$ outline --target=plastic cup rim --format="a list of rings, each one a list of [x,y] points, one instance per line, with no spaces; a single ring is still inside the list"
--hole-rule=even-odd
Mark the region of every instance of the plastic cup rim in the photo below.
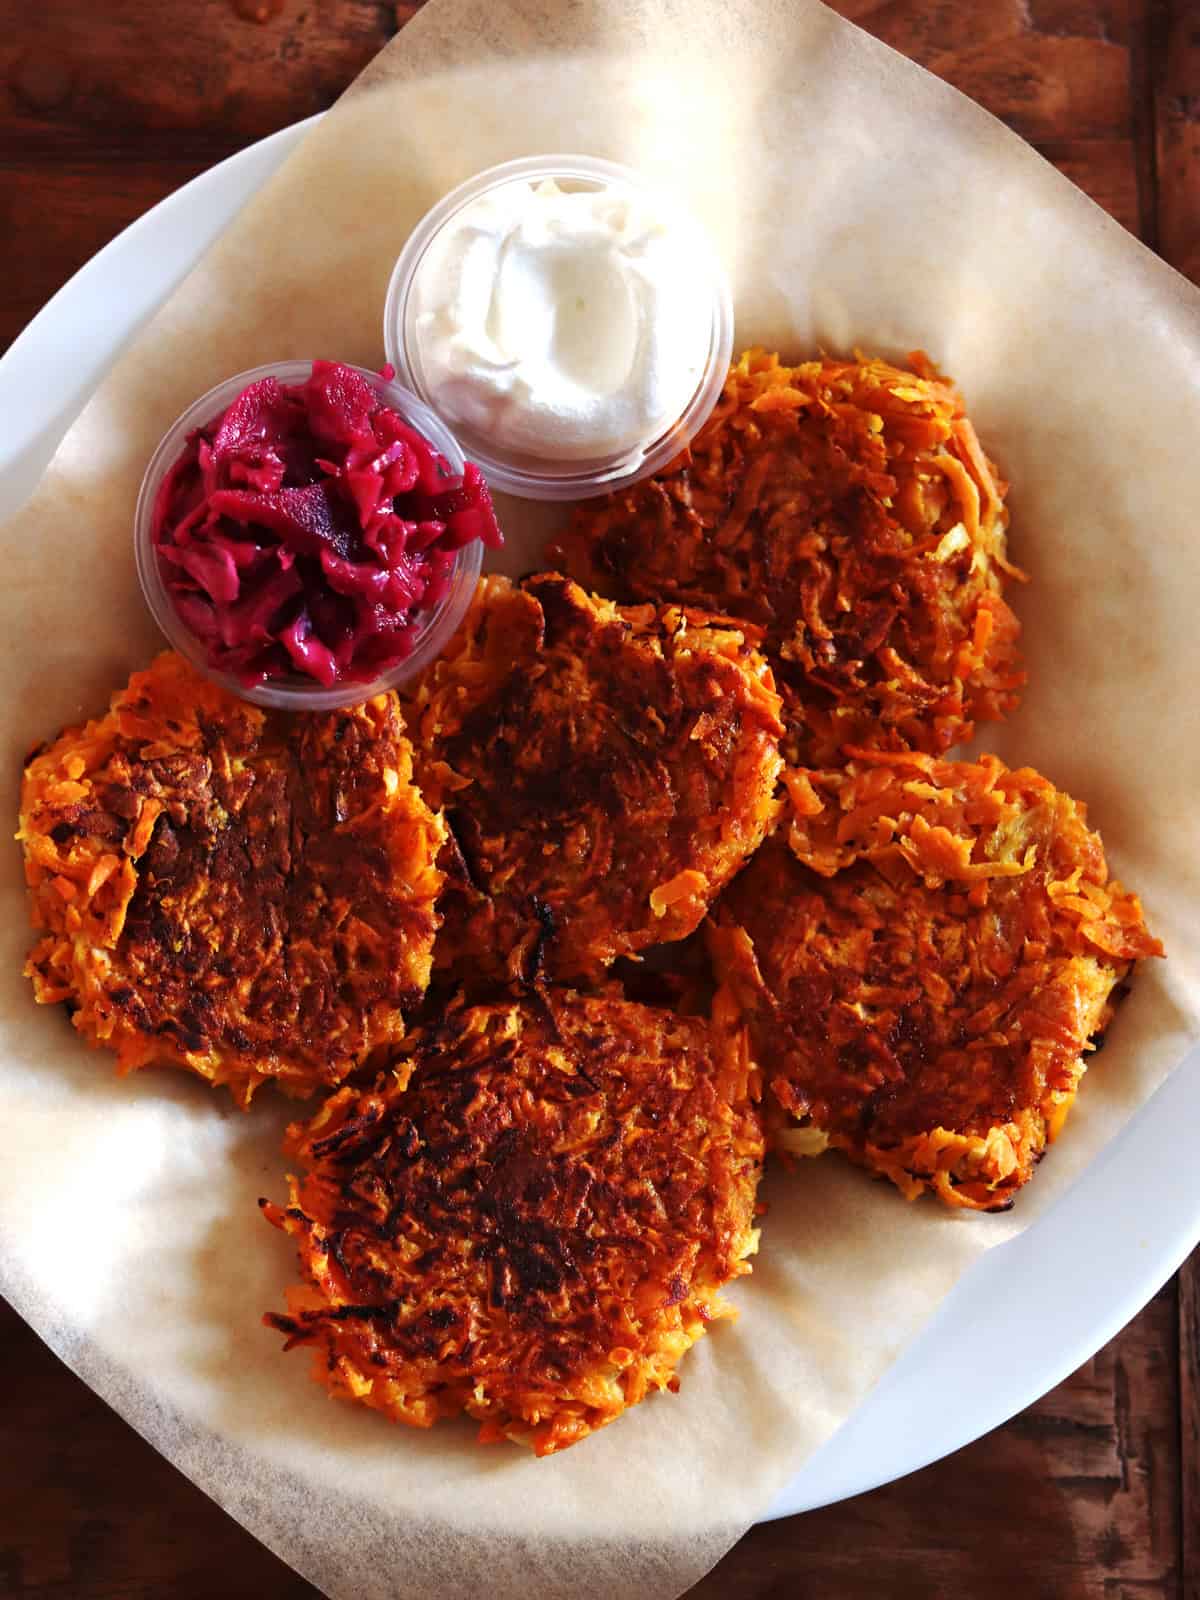
[[[388,359],[408,389],[439,416],[436,399],[425,384],[408,337],[409,303],[420,264],[438,232],[463,208],[487,192],[511,182],[556,177],[567,181],[626,186],[660,198],[681,226],[691,231],[699,259],[705,263],[712,288],[712,320],[707,362],[693,394],[675,422],[652,439],[601,461],[550,463],[491,451],[484,442],[460,427],[460,436],[493,488],[534,500],[563,501],[590,498],[624,488],[662,468],[681,452],[709,418],[723,389],[733,352],[734,326],[732,299],[728,282],[707,233],[679,201],[629,166],[575,153],[520,158],[490,167],[452,188],[420,218],[397,258],[390,279],[384,308],[384,342]]]
[[[209,666],[205,648],[178,616],[164,582],[152,542],[153,509],[163,479],[195,429],[216,418],[247,386],[271,375],[292,384],[310,376],[314,358],[261,363],[216,384],[190,404],[163,435],[143,474],[134,514],[134,547],[137,572],[145,601],[168,643],[209,679],[245,701],[270,709],[325,711],[360,703],[405,683],[437,657],[468,609],[482,565],[483,549],[478,540],[458,550],[446,594],[430,610],[408,656],[367,683],[343,683],[328,687],[296,681],[273,681],[247,688],[232,675]],[[445,456],[456,473],[461,474],[466,463],[461,446],[442,418],[402,384],[351,362],[342,363],[369,380],[381,397]]]

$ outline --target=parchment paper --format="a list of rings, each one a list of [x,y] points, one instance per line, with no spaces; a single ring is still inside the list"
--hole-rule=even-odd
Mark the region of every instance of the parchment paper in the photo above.
[[[466,1424],[418,1434],[329,1401],[258,1320],[295,1274],[289,1245],[257,1216],[256,1197],[284,1192],[278,1133],[293,1109],[264,1097],[247,1116],[198,1084],[166,1073],[119,1083],[57,1013],[35,1010],[19,968],[29,940],[16,850],[4,855],[0,880],[0,1029],[5,1137],[0,1177],[0,1285],[39,1332],[143,1433],[252,1530],[332,1597],[674,1596],[698,1578],[855,1406],[977,1255],[1041,1215],[1182,1056],[1200,1018],[1200,974],[1192,928],[1199,884],[1200,541],[1195,532],[1200,424],[1200,297],[985,113],[812,2],[732,0],[433,0],[247,208],[121,360],[68,435],[34,499],[3,532],[3,805],[14,818],[21,754],[64,722],[94,711],[158,643],[135,586],[129,531],[140,472],[163,430],[194,396],[231,373],[269,359],[317,355],[380,364],[382,299],[392,261],[416,219],[453,183],[502,158],[563,149],[627,161],[676,187],[712,230],[734,281],[739,345],[758,340],[792,354],[857,345],[896,356],[923,345],[962,383],[983,438],[1013,482],[1013,553],[1035,580],[1020,596],[1031,681],[1020,716],[986,741],[1090,801],[1116,869],[1140,890],[1171,959],[1142,971],[1062,1138],[1009,1218],[957,1217],[900,1199],[829,1157],[771,1183],[760,1265],[737,1292],[743,1316],[686,1357],[681,1394],[656,1398],[580,1447],[540,1463],[511,1448],[478,1449]],[[546,517],[506,502],[510,571],[532,565]]]

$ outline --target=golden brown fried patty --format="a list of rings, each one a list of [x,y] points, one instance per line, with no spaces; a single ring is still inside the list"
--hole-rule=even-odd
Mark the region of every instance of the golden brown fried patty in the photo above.
[[[669,469],[606,499],[584,503],[548,559],[584,584],[621,602],[668,601],[708,607],[759,624],[784,702],[789,757],[808,765],[837,765],[845,744],[915,748],[939,754],[971,734],[974,719],[999,720],[1014,707],[1023,678],[1017,654],[1018,623],[1000,593],[1006,564],[1004,487],[982,451],[957,390],[916,352],[911,373],[877,360],[813,361],[789,369],[761,350],[749,350],[733,365],[722,400],[691,446]]]
[[[431,804],[443,804],[454,841],[434,963],[457,980],[596,977],[614,957],[685,936],[698,926],[712,900],[764,837],[780,767],[778,707],[770,673],[744,625],[674,607],[619,609],[553,573],[513,586],[502,578],[485,579],[456,639],[418,687],[408,708],[419,781]]]
[[[578,1441],[656,1389],[676,1387],[675,1366],[712,1319],[735,1314],[718,1291],[749,1268],[763,1135],[751,1098],[757,1087],[740,1028],[725,1030],[618,1000],[545,990],[518,1002],[452,1010],[439,1025],[412,1036],[395,1071],[366,1093],[343,1088],[309,1124],[289,1130],[288,1153],[304,1170],[285,1209],[262,1201],[267,1216],[296,1239],[306,1286],[289,1294],[289,1316],[267,1315],[267,1324],[315,1348],[314,1377],[332,1391],[419,1427],[464,1410],[481,1421],[484,1442],[508,1436],[545,1455]]]
[[[441,876],[435,864],[445,831],[411,783],[411,753],[394,695],[349,710],[291,718],[262,712],[202,679],[180,657],[166,652],[115,695],[105,717],[67,731],[26,765],[20,821],[34,925],[42,933],[26,964],[39,1003],[68,1003],[76,1027],[91,1041],[115,1049],[122,1073],[159,1062],[188,1067],[247,1103],[258,1084],[272,1077],[296,1094],[335,1084],[379,1047],[403,1037],[405,1012],[418,1002],[428,983]]]
[[[765,1077],[780,1107],[803,1126],[781,1136],[783,1147],[814,1154],[829,1142],[890,1179],[910,1197],[929,1187],[950,1203],[988,1210],[1007,1206],[1065,1119],[1084,1069],[1084,1052],[1112,1017],[1111,993],[1136,958],[1163,953],[1145,927],[1139,901],[1109,879],[1101,841],[1086,825],[1084,809],[1031,770],[1009,771],[993,756],[972,764],[864,753],[842,772],[793,776],[793,827],[772,839],[724,898],[711,946],[726,992],[750,1018]]]

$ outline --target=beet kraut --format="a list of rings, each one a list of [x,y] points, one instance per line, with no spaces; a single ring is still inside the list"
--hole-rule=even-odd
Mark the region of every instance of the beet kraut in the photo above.
[[[307,381],[289,386],[270,376],[250,385],[216,418],[193,432],[161,484],[153,509],[151,539],[165,588],[180,619],[204,646],[211,667],[232,674],[245,688],[300,674],[323,686],[372,681],[409,656],[425,613],[446,595],[458,550],[478,539],[493,549],[503,543],[486,483],[472,462],[460,477],[430,442],[383,401],[363,374],[343,364],[315,361]]]

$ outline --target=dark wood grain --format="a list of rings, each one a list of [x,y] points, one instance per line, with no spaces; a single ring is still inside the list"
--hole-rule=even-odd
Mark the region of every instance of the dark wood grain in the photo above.
[[[693,1592],[693,1600],[1014,1600],[1200,1599],[1200,1256],[1101,1353],[1027,1413],[943,1463],[850,1502],[753,1530]],[[237,148],[326,106],[418,7],[404,0],[42,0],[25,7],[9,0],[0,26],[0,239],[3,243],[0,349],[85,259],[157,200]],[[837,9],[999,114],[1116,217],[1192,277],[1200,279],[1200,0],[837,0]],[[0,1306],[0,1368],[8,1378],[0,1422],[0,1600],[299,1600],[316,1594],[140,1440],[55,1359],[9,1309]]]
[[[833,7],[979,102],[1036,145],[1047,158],[1132,231],[1143,232],[1151,206],[1149,169],[1138,158],[1145,70],[1144,52],[1149,0],[922,0],[834,0]]]
[[[983,1600],[1052,1595],[1057,1600],[1096,1600],[1177,1593],[1180,1518],[1176,1466],[1177,1379],[1175,1299],[1169,1289],[1156,1297],[1137,1320],[1063,1385],[1008,1425],[930,1468],[864,1496],[808,1515],[754,1529],[695,1590],[690,1600],[757,1600],[805,1593],[803,1574],[813,1581],[812,1593],[848,1600],[927,1596]]]
[[[396,4],[375,0],[287,0],[278,8],[267,0],[173,0],[43,0],[18,8],[15,2],[0,7],[0,238],[4,241],[3,294],[0,298],[0,349],[7,345],[51,293],[103,244],[164,195],[246,144],[327,107],[399,27]],[[269,18],[259,25],[240,13],[262,6]]]
[[[1200,281],[1200,7],[1195,0],[1170,0],[1164,26],[1164,46],[1160,78],[1156,86],[1156,159],[1158,178],[1158,247],[1183,274]]]
[[[1177,1431],[1181,1368],[1174,1293],[1168,1289],[1074,1377],[1010,1424],[925,1471],[840,1505],[754,1529],[692,1592],[692,1600],[778,1600],[800,1594],[848,1600],[913,1600],[949,1595],[968,1600],[1009,1600],[1025,1595],[1085,1600],[1178,1594],[1181,1519]],[[317,1595],[159,1457],[59,1363],[12,1312],[0,1306],[0,1366],[9,1377],[7,1403],[0,1415],[0,1461],[7,1463],[0,1506],[0,1594],[31,1600],[296,1600]]]
[[[98,5],[88,0],[40,0],[29,7],[10,6],[0,37],[0,237],[6,241],[4,294],[0,299],[0,349],[79,265],[156,199],[244,144],[327,106],[417,7],[403,0],[134,0]],[[839,0],[835,8],[974,97],[1037,144],[1044,154],[1124,224],[1151,237],[1158,218],[1147,156],[1154,137],[1142,109],[1148,97],[1144,44],[1150,11],[1166,0]],[[1187,239],[1187,203],[1174,203],[1164,190],[1166,224],[1173,240]],[[1172,171],[1186,172],[1187,117],[1171,139]],[[1181,16],[1194,0],[1176,0]]]
[[[69,1373],[7,1306],[0,1302],[0,1369],[7,1377],[0,1421],[0,1596],[39,1600],[247,1600],[301,1600],[317,1595],[142,1440],[79,1380]]]

